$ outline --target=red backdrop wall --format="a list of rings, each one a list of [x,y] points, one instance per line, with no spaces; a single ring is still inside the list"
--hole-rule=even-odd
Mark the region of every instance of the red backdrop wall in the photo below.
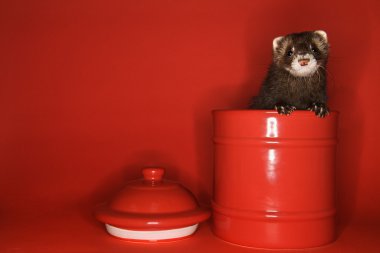
[[[371,218],[380,212],[380,202],[376,200],[380,192],[380,154],[376,146],[380,142],[379,85],[379,71],[380,9],[377,1],[317,1],[183,1],[22,1],[0,1],[1,50],[0,64],[0,211],[5,216],[9,213],[48,212],[63,208],[91,211],[96,204],[106,200],[121,188],[128,180],[139,177],[141,167],[155,165],[167,167],[167,177],[181,182],[197,195],[200,201],[208,204],[212,195],[213,155],[211,110],[223,108],[237,109],[246,107],[251,96],[257,93],[271,58],[272,38],[283,34],[305,30],[324,29],[328,34],[331,45],[331,55],[328,68],[330,108],[340,111],[339,141],[337,160],[337,199],[340,220],[347,222],[353,218]]]

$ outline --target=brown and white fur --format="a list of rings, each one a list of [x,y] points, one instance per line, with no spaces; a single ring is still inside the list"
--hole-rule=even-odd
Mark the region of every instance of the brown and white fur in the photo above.
[[[273,61],[269,69],[267,76],[262,85],[258,96],[254,97],[250,109],[275,109],[278,113],[287,115],[291,114],[294,110],[309,110],[314,112],[317,117],[324,117],[328,115],[329,111],[327,104],[326,85],[326,66],[328,58],[329,46],[326,32],[319,30],[291,34],[284,36],[278,37],[273,40]]]

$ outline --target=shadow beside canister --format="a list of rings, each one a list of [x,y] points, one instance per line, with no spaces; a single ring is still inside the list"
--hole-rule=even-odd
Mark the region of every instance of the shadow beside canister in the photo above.
[[[276,111],[253,110],[219,110],[213,112],[214,125],[215,177],[213,205],[213,233],[223,240],[243,246],[273,249],[286,249],[307,248],[321,246],[332,242],[335,238],[335,227],[334,223],[335,207],[334,191],[335,187],[335,152],[337,140],[336,135],[338,112],[332,112],[325,119],[318,118],[310,111],[295,111],[289,116],[279,115]]]

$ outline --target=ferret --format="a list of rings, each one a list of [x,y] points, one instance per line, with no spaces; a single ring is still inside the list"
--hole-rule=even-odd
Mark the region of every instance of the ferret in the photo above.
[[[323,118],[329,114],[329,109],[327,105],[326,82],[326,66],[328,58],[329,46],[326,32],[319,30],[317,31],[308,31],[299,33],[295,33],[284,36],[278,37],[273,40],[273,60],[266,77],[257,96],[253,98],[249,108],[252,109],[274,109],[280,114],[289,115],[295,110],[309,110],[314,112],[316,116]]]

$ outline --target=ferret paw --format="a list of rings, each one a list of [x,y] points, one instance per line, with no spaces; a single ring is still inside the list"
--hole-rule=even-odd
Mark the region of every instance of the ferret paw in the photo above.
[[[285,104],[277,104],[274,109],[280,114],[286,115],[290,115],[296,108],[296,107],[291,105]]]
[[[310,111],[314,112],[317,117],[323,118],[329,115],[329,109],[326,104],[322,103],[314,103],[307,109]]]

